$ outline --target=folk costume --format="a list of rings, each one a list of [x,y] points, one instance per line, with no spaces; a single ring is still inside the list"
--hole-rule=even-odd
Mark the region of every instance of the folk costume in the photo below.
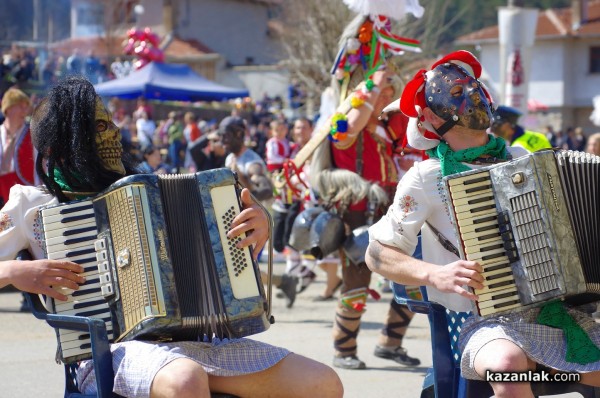
[[[417,41],[398,37],[390,33],[391,21],[382,10],[373,10],[374,2],[348,1],[350,8],[361,13],[348,25],[340,41],[340,51],[332,72],[334,76],[332,90],[339,95],[340,102],[348,102],[351,108],[369,115],[369,121],[358,134],[348,135],[348,117],[342,113],[334,113],[330,119],[330,140],[320,147],[312,158],[310,175],[311,185],[317,192],[325,207],[342,218],[347,230],[355,230],[370,224],[381,216],[392,197],[398,180],[398,171],[394,159],[396,146],[402,142],[387,129],[383,121],[372,122],[378,116],[372,112],[381,112],[382,107],[375,111],[374,105],[381,94],[380,87],[370,78],[376,73],[382,74],[384,68],[393,69],[393,65],[386,60],[386,55],[404,50],[419,51]],[[362,369],[367,366],[357,357],[357,338],[368,295],[379,296],[369,288],[371,273],[365,263],[352,259],[341,251],[343,283],[339,302],[336,311],[333,333],[335,354],[333,366],[349,369]],[[392,299],[375,355],[409,366],[416,366],[421,362],[417,359],[409,357],[402,345],[403,336],[414,314]],[[393,90],[395,97],[399,94],[399,79],[395,75],[386,82]],[[418,7],[407,10],[419,17],[422,9]],[[366,252],[366,246],[359,251]]]

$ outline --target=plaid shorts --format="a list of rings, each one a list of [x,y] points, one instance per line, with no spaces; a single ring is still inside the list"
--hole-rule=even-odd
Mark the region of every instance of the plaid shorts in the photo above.
[[[289,354],[288,350],[248,339],[226,339],[209,343],[199,342],[170,342],[166,343],[135,341],[112,344],[111,349],[115,376],[113,392],[125,397],[149,397],[152,382],[157,372],[164,366],[176,359],[187,358],[199,363],[209,375],[222,376],[236,376],[258,372],[272,367]],[[88,394],[96,393],[96,383],[92,361],[84,361],[80,364],[77,374],[77,380],[81,392]]]
[[[520,312],[486,318],[471,316],[464,323],[461,330],[459,340],[459,346],[462,353],[461,364],[462,376],[468,379],[483,380],[475,371],[474,366],[475,358],[479,350],[490,341],[497,339],[505,339],[511,341],[521,348],[529,358],[538,363],[557,370],[567,372],[591,372],[600,370],[600,361],[583,365],[566,361],[566,342],[562,329],[554,328],[536,323],[536,319],[540,309],[534,308]],[[596,346],[600,347],[600,324],[596,323],[590,315],[572,308],[568,308],[568,312],[587,333]]]

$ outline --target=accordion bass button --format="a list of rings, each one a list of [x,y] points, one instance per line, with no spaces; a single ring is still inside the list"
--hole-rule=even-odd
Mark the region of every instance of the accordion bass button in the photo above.
[[[525,180],[525,176],[523,172],[516,172],[518,173],[514,173],[511,177],[511,179],[514,185],[522,184]]]

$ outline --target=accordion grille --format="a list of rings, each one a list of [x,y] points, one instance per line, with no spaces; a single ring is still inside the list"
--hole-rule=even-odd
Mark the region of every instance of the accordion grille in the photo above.
[[[159,305],[154,277],[151,266],[149,244],[145,226],[144,213],[140,191],[139,187],[126,187],[117,190],[107,196],[107,205],[114,252],[116,260],[119,285],[126,330],[128,330],[140,322],[148,315],[157,311]]]
[[[549,246],[547,234],[541,216],[541,210],[534,191],[510,198],[511,207],[515,221],[513,227],[517,234],[521,245],[520,254],[525,266],[532,293],[536,295],[543,293],[552,291],[559,288],[558,284],[557,277],[554,271],[556,267],[552,259],[551,250]]]

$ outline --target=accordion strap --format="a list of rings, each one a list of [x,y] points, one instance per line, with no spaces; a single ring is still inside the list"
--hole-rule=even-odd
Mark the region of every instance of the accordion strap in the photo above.
[[[429,228],[430,228],[435,235],[437,240],[445,249],[454,254],[458,257],[460,258],[460,254],[458,250],[455,245],[451,242],[438,230],[434,227],[427,221],[426,222],[425,222]]]

